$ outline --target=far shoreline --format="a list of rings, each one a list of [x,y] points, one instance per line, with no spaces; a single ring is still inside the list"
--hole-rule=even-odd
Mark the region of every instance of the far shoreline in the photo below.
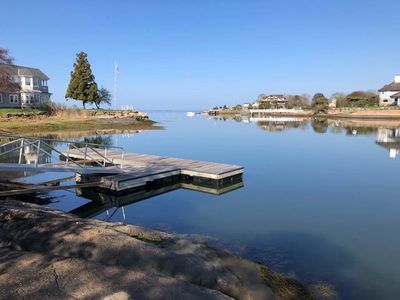
[[[355,108],[351,109],[337,109],[331,110],[326,114],[314,114],[312,110],[294,110],[291,112],[287,110],[282,110],[280,113],[279,110],[269,111],[266,109],[263,111],[257,110],[262,116],[275,117],[293,117],[316,118],[341,119],[342,118],[363,120],[361,119],[369,120],[400,120],[400,109],[396,108],[370,108],[364,109]],[[211,116],[252,116],[251,110],[211,110],[206,113]]]

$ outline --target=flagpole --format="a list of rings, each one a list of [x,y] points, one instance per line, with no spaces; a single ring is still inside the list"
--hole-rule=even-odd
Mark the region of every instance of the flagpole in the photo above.
[[[117,105],[117,63],[115,59],[114,70],[114,103],[113,107],[114,105],[114,110],[116,109]]]

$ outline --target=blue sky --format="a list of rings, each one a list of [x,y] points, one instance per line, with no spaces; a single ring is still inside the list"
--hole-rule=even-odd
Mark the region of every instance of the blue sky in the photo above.
[[[118,104],[133,105],[140,109],[199,109],[217,105],[240,103],[254,100],[259,93],[309,93],[322,92],[328,95],[337,91],[345,92],[363,89],[378,89],[385,83],[392,81],[394,75],[400,72],[400,58],[399,19],[400,1],[302,0],[272,1],[206,0],[86,1],[33,1],[21,0],[17,1],[4,1],[1,5],[2,11],[9,11],[0,18],[0,47],[9,48],[17,63],[40,68],[50,77],[49,87],[53,93],[53,100],[63,102],[76,52],[86,51],[97,82],[112,91],[114,59],[118,62],[120,69],[118,92]]]

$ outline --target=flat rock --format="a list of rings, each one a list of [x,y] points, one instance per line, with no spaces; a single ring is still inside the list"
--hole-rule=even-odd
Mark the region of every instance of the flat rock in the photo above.
[[[12,200],[2,200],[0,206],[0,299],[20,298],[41,299],[62,298],[97,299],[101,298],[116,299],[300,299],[310,299],[309,293],[295,280],[286,278],[258,264],[210,247],[182,236],[125,224],[83,219],[55,210],[33,204]]]

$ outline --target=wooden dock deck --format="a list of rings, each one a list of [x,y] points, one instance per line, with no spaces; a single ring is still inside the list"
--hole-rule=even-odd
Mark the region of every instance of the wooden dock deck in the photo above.
[[[103,174],[100,179],[101,183],[100,187],[117,192],[121,192],[144,187],[150,184],[157,184],[157,182],[171,182],[194,183],[198,185],[213,186],[218,187],[225,184],[230,183],[242,178],[244,170],[242,166],[209,162],[168,157],[134,153],[125,153],[109,151],[106,155],[113,165],[121,166],[118,173],[113,175],[107,174]],[[93,150],[87,150],[86,157],[83,151],[79,149],[73,149],[61,152],[63,156],[76,160],[83,160],[89,157],[100,162],[104,161],[104,156]],[[81,176],[81,182],[89,182],[94,175]],[[95,180],[99,181],[98,175]]]

